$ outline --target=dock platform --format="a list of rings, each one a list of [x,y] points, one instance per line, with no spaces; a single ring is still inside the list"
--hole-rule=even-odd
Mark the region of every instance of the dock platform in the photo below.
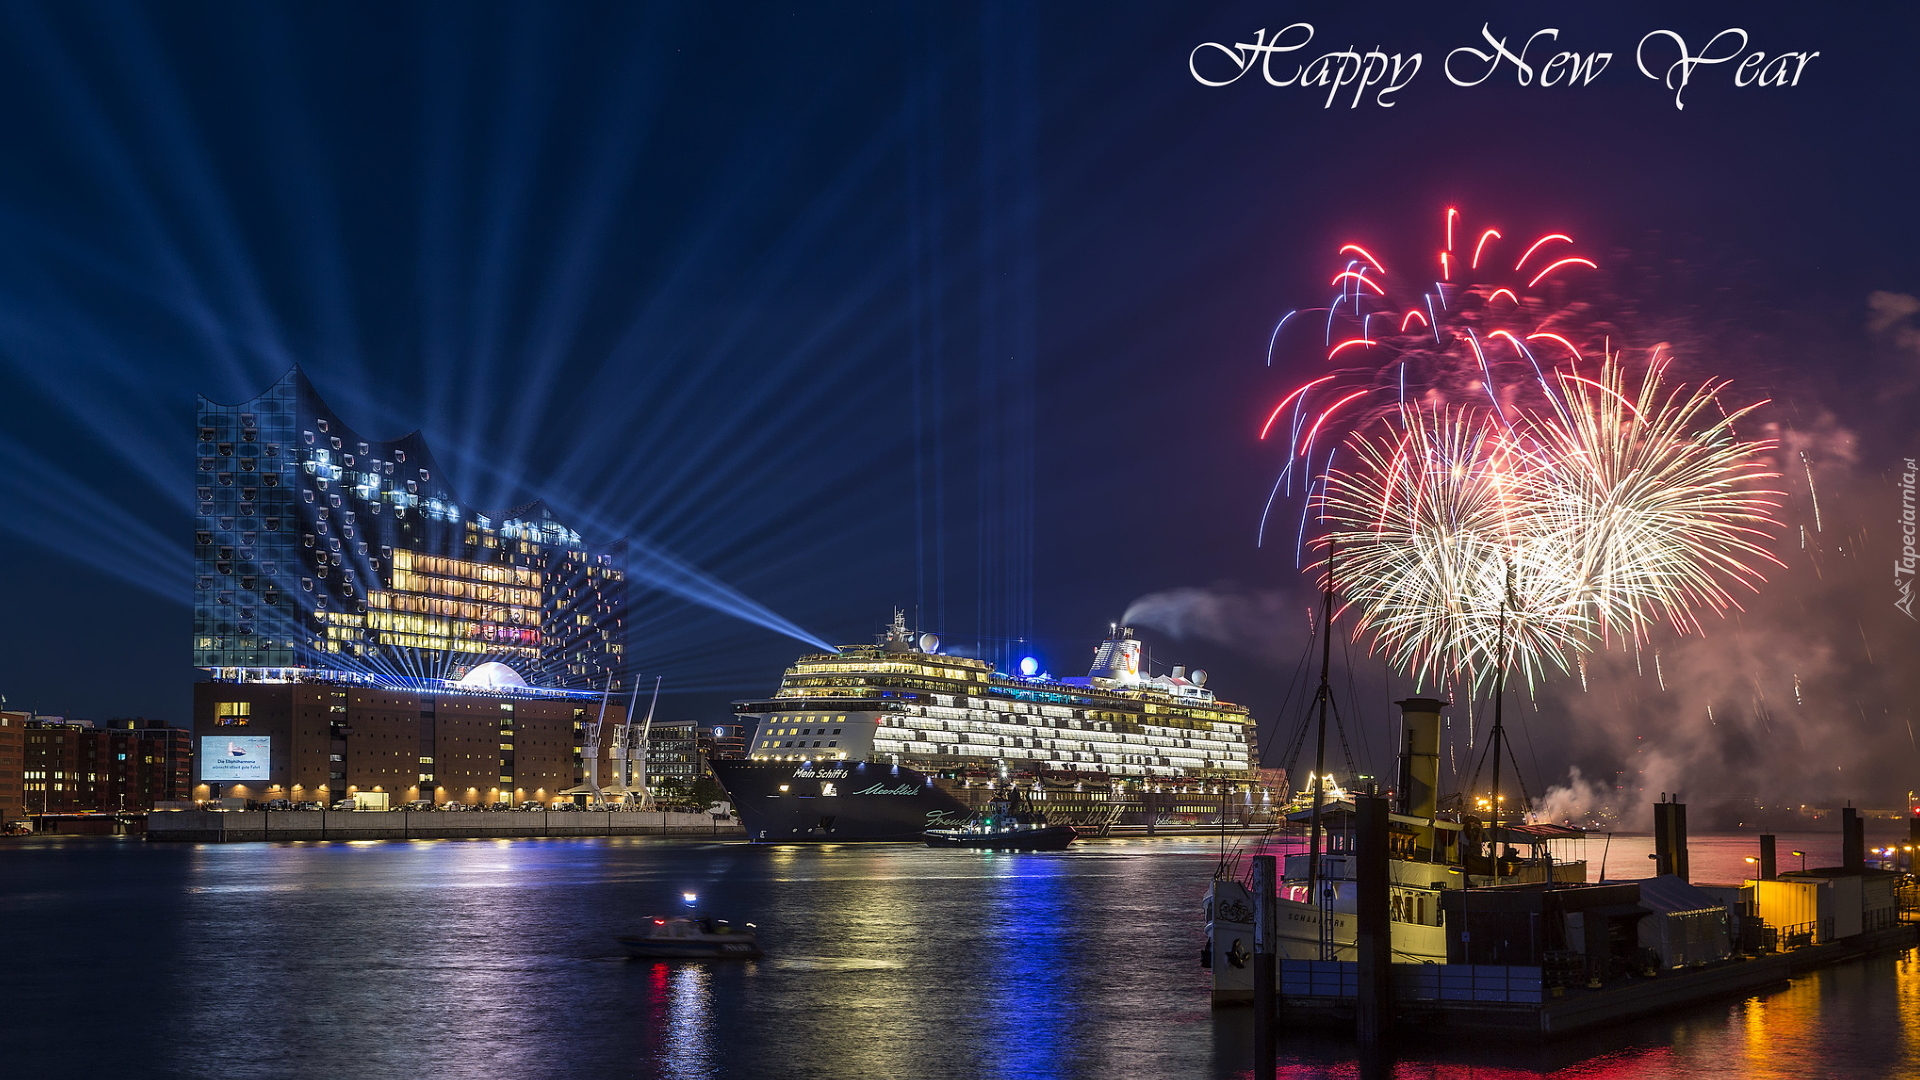
[[[1571,1034],[1708,1001],[1740,996],[1789,981],[1793,976],[1825,966],[1920,946],[1920,924],[1905,923],[1835,941],[1755,958],[1737,958],[1697,968],[1667,971],[1651,977],[1614,980],[1600,989],[1549,987],[1540,967],[1450,964],[1393,964],[1392,989],[1396,1026],[1424,1030],[1485,1030],[1546,1038]],[[1350,1027],[1354,1021],[1357,965],[1350,961],[1279,961],[1282,1024]]]

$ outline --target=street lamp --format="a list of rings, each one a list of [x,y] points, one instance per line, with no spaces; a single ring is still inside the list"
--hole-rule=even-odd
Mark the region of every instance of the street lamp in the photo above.
[[[1804,851],[1795,850],[1790,852],[1791,855],[1798,856],[1801,860],[1801,871],[1804,872],[1806,868],[1805,862],[1807,853]]]

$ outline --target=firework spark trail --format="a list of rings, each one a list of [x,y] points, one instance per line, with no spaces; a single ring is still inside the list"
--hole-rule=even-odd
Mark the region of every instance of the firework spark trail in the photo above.
[[[1782,493],[1765,487],[1769,442],[1742,440],[1733,427],[1759,405],[1729,410],[1718,401],[1727,383],[1677,384],[1665,378],[1672,359],[1656,347],[1643,374],[1630,381],[1620,355],[1601,344],[1599,368],[1585,375],[1578,322],[1511,287],[1450,282],[1456,267],[1480,268],[1499,231],[1480,232],[1470,262],[1451,252],[1456,213],[1449,210],[1441,281],[1386,322],[1379,338],[1370,337],[1366,302],[1390,303],[1379,262],[1363,250],[1334,280],[1359,327],[1336,343],[1328,313],[1328,360],[1383,353],[1387,362],[1340,369],[1296,388],[1267,417],[1262,439],[1289,407],[1294,415],[1283,479],[1300,467],[1308,495],[1299,533],[1304,537],[1314,498],[1342,559],[1339,592],[1376,648],[1423,683],[1491,680],[1502,619],[1508,624],[1510,667],[1533,685],[1547,670],[1567,670],[1589,650],[1612,641],[1640,650],[1656,622],[1684,633],[1699,632],[1698,611],[1737,608],[1736,593],[1761,582]],[[1532,275],[1529,286],[1566,267],[1595,265],[1584,257],[1562,256]],[[1573,241],[1552,233],[1534,242],[1513,266],[1521,272],[1544,244]],[[1551,342],[1564,357],[1545,367],[1529,342]],[[1343,443],[1352,460],[1335,470],[1332,457]]]
[[[1761,458],[1774,444],[1737,438],[1733,425],[1765,402],[1709,418],[1707,409],[1727,384],[1713,381],[1694,388],[1664,386],[1665,362],[1651,365],[1633,391],[1618,360],[1609,357],[1598,381],[1563,374],[1564,420],[1530,425],[1540,442],[1540,459],[1555,466],[1536,475],[1544,484],[1537,492],[1560,543],[1571,553],[1572,576],[1603,637],[1616,631],[1643,640],[1651,619],[1662,618],[1683,634],[1699,631],[1695,610],[1738,608],[1729,586],[1757,589],[1761,564],[1781,565],[1765,547],[1776,530],[1781,491],[1754,485],[1778,477]]]
[[[1615,638],[1638,648],[1658,620],[1683,633],[1699,632],[1698,610],[1737,608],[1735,589],[1757,589],[1763,565],[1776,562],[1766,549],[1780,494],[1757,483],[1772,476],[1759,457],[1771,444],[1736,438],[1730,425],[1747,411],[1701,420],[1718,385],[1667,387],[1657,365],[1634,388],[1626,385],[1618,361],[1609,358],[1596,379],[1564,378],[1562,409],[1507,418],[1469,407],[1404,405],[1394,422],[1349,438],[1353,463],[1328,474],[1324,498],[1332,541],[1342,554],[1341,593],[1379,649],[1424,682],[1463,676],[1483,682],[1495,671],[1500,622],[1506,619],[1513,668],[1532,685],[1548,669],[1567,671],[1577,655]]]
[[[1406,401],[1485,405],[1503,417],[1527,407],[1552,407],[1553,394],[1542,367],[1526,342],[1548,338],[1577,353],[1568,335],[1581,336],[1569,315],[1528,290],[1577,267],[1595,265],[1581,256],[1541,257],[1530,276],[1527,265],[1545,244],[1573,242],[1558,232],[1535,239],[1508,271],[1498,255],[1503,238],[1499,230],[1459,231],[1471,253],[1453,251],[1458,211],[1449,208],[1445,217],[1448,250],[1441,252],[1442,276],[1417,293],[1404,293],[1392,283],[1383,262],[1359,243],[1340,247],[1340,268],[1330,280],[1335,293],[1326,307],[1287,312],[1274,327],[1265,356],[1270,368],[1292,317],[1304,311],[1326,312],[1318,347],[1335,370],[1300,387],[1272,409],[1260,435],[1266,440],[1284,412],[1294,416],[1280,488],[1291,490],[1290,473],[1297,466],[1308,479],[1327,469],[1320,429],[1340,436],[1392,415]],[[1255,542],[1263,545],[1268,515],[1263,513]]]

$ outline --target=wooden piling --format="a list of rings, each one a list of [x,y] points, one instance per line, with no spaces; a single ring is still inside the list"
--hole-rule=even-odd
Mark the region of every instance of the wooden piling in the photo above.
[[[1276,953],[1277,942],[1276,893],[1277,875],[1276,856],[1259,854],[1253,860],[1254,936],[1253,976],[1254,982],[1254,1057],[1252,1074],[1255,1080],[1274,1080],[1277,1055],[1276,1034],[1277,1017],[1276,1010],[1277,984]]]

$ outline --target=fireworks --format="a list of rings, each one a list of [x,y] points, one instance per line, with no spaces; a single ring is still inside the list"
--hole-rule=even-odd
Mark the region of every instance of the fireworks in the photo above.
[[[1736,606],[1736,590],[1758,587],[1778,504],[1762,456],[1771,444],[1739,438],[1734,425],[1757,405],[1729,412],[1719,406],[1723,381],[1689,387],[1667,379],[1671,358],[1657,349],[1638,379],[1612,351],[1583,373],[1582,334],[1565,309],[1555,310],[1504,285],[1450,286],[1459,261],[1450,238],[1439,282],[1399,319],[1404,330],[1430,302],[1434,313],[1414,342],[1403,335],[1364,338],[1373,304],[1349,299],[1364,336],[1329,346],[1329,358],[1363,350],[1390,350],[1388,363],[1338,371],[1297,388],[1267,418],[1269,436],[1291,409],[1287,472],[1307,466],[1308,512],[1323,516],[1338,568],[1337,586],[1364,633],[1397,665],[1424,681],[1487,680],[1505,663],[1531,683],[1605,641],[1640,642],[1658,621],[1685,633],[1699,630],[1696,611]],[[1362,252],[1366,265],[1341,271],[1350,298],[1380,263]],[[1569,242],[1557,234],[1530,245],[1514,266],[1522,274],[1543,246]],[[1487,229],[1464,262],[1476,268],[1499,233]],[[1566,255],[1529,276],[1533,284],[1569,265],[1592,262]],[[1552,365],[1542,364],[1528,343],[1548,342],[1561,354]]]
[[[1472,406],[1503,414],[1550,406],[1551,392],[1539,350],[1557,359],[1603,351],[1604,327],[1590,325],[1582,308],[1560,306],[1534,290],[1596,264],[1574,252],[1570,236],[1548,233],[1523,246],[1508,244],[1496,228],[1468,235],[1455,210],[1448,210],[1437,279],[1420,283],[1419,291],[1401,287],[1370,249],[1356,244],[1343,245],[1328,307],[1291,311],[1280,319],[1269,342],[1268,363],[1281,345],[1311,334],[1332,369],[1285,396],[1267,415],[1259,437],[1286,445],[1287,461],[1275,483],[1259,533],[1264,544],[1272,506],[1281,495],[1313,491],[1347,432],[1396,415],[1403,403]]]

